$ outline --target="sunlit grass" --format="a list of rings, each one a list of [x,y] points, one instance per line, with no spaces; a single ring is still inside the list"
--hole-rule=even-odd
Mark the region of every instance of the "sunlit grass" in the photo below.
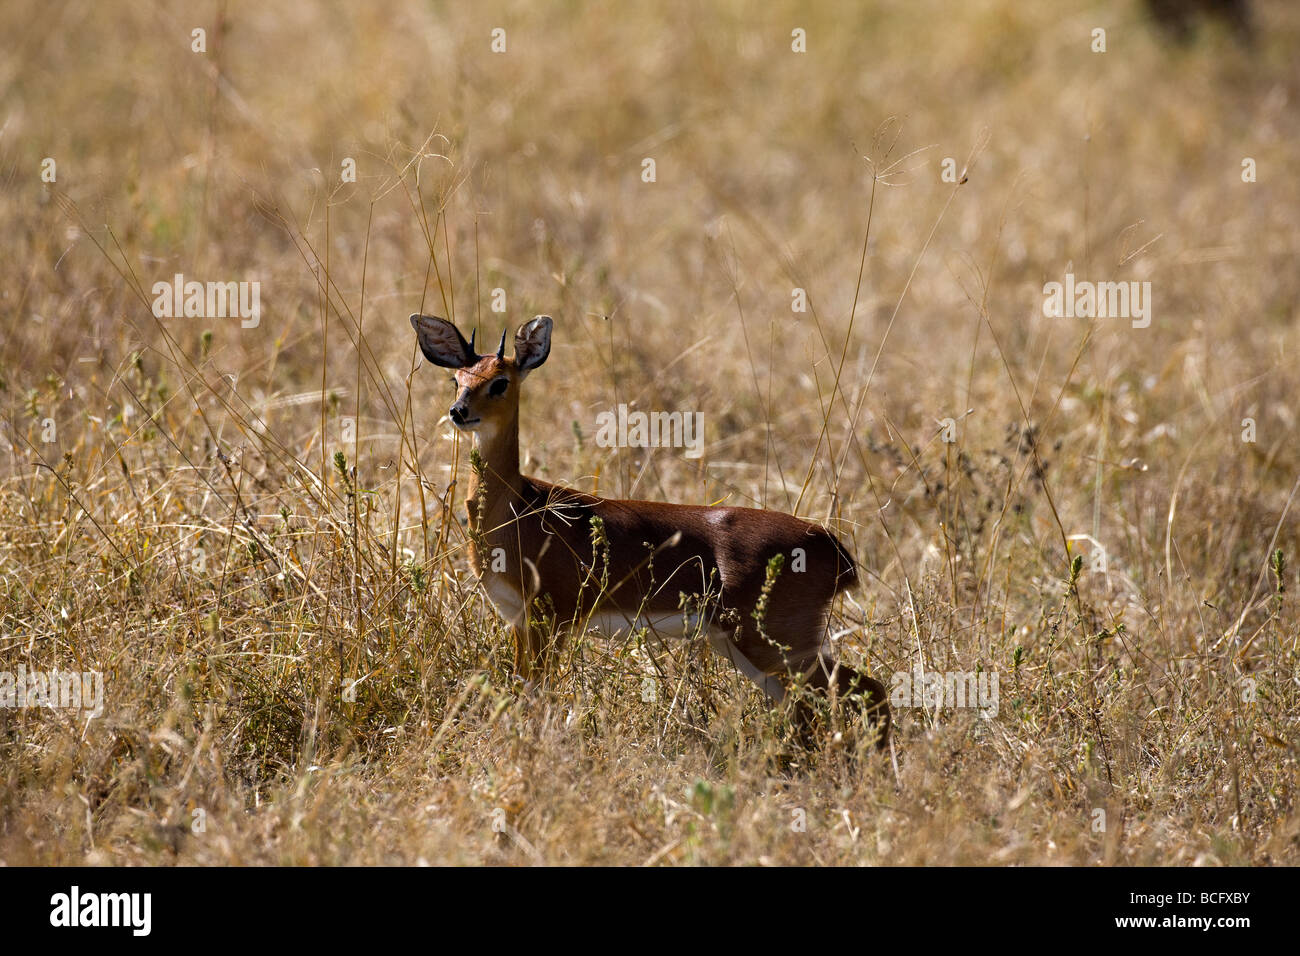
[[[977,3],[667,6],[634,14],[578,5],[261,6],[234,2],[199,16],[167,5],[6,3],[0,13],[0,202],[7,240],[0,264],[0,670],[74,668],[104,673],[105,715],[0,707],[0,861],[18,863],[1295,863],[1298,672],[1295,330],[1300,76],[1292,63],[1300,19],[1288,4],[1260,2],[1254,49],[1211,27],[1185,48],[1166,45],[1136,5]],[[666,650],[581,636],[544,694],[525,694],[510,671],[514,648],[466,566],[464,517],[469,451],[447,428],[447,374],[419,364],[407,313],[442,313],[488,342],[540,311],[556,316],[555,352],[523,389],[524,470],[604,495],[775,507],[830,524],[860,559],[863,584],[836,608],[842,652],[887,682],[895,671],[997,671],[1000,714],[904,708],[896,716],[896,755],[883,755],[841,714],[823,750],[792,765],[784,720],[699,642]],[[705,457],[598,447],[595,416],[620,404],[704,414]],[[1042,287],[1069,272],[1099,280],[1152,282],[1153,325],[1044,317]],[[233,318],[154,319],[151,286],[178,273],[200,281],[261,281],[263,315],[254,329]],[[1107,53],[1089,51],[1093,27],[1107,28]],[[807,30],[808,53],[791,52],[793,28]],[[1243,158],[1257,161],[1258,182],[1241,182]],[[191,52],[193,28],[206,28],[207,52]]]

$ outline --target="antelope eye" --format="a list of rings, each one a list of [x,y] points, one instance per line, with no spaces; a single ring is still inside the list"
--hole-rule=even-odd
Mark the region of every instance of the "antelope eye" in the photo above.
[[[509,385],[509,380],[505,378],[501,378],[492,382],[489,388],[489,395],[495,397],[499,397],[505,393]]]

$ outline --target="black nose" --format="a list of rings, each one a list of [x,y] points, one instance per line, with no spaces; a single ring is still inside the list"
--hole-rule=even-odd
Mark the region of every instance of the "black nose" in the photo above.
[[[449,413],[451,420],[458,425],[463,425],[465,421],[467,409],[463,403],[458,402],[450,408]]]

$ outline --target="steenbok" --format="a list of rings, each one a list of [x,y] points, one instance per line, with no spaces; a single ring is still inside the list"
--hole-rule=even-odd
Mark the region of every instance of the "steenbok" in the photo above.
[[[435,365],[455,370],[457,396],[448,413],[454,427],[474,435],[476,456],[467,495],[471,562],[490,600],[516,637],[516,670],[527,680],[541,679],[564,632],[587,626],[608,635],[645,629],[663,638],[707,634],[711,647],[777,702],[797,683],[818,694],[856,695],[879,730],[880,745],[887,743],[891,719],[882,683],[832,660],[826,652],[829,610],[834,596],[856,582],[855,561],[834,535],[824,528],[783,513],[739,507],[711,507],[599,498],[520,474],[519,419],[520,388],[528,375],[545,362],[551,349],[552,318],[539,315],[518,329],[512,358],[505,355],[505,333],[496,354],[479,355],[453,324],[437,316],[411,315],[424,358]],[[795,720],[807,730],[813,710],[801,694]]]

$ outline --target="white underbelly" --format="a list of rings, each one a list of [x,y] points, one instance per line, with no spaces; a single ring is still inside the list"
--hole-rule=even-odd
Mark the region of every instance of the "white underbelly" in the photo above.
[[[508,582],[495,574],[488,574],[483,580],[484,587],[490,601],[500,616],[513,626],[520,626],[524,623],[526,606],[522,593]]]
[[[776,677],[764,673],[742,654],[732,639],[731,633],[701,621],[699,615],[680,612],[668,614],[632,614],[615,610],[592,614],[587,627],[609,637],[623,632],[634,633],[642,630],[661,640],[688,639],[706,635],[714,652],[726,659],[770,698],[775,701],[781,701],[785,693],[784,687]]]
[[[617,609],[605,608],[590,615],[586,620],[587,628],[608,637],[647,630],[660,639],[681,640],[709,634],[707,626],[702,629],[699,615],[677,611],[669,613],[639,612],[625,612]],[[525,620],[526,603],[521,592],[511,583],[499,576],[489,574],[482,579],[485,591],[496,612],[508,623],[520,627]]]
[[[636,612],[626,612],[615,609],[605,609],[593,613],[587,620],[587,628],[610,637],[623,633],[634,633],[645,629],[660,639],[677,640],[689,639],[708,633],[707,627],[702,630],[699,616],[678,611],[670,613]]]
[[[726,659],[770,698],[780,702],[786,691],[777,678],[764,673],[742,654],[727,631],[711,626],[696,614],[679,611],[669,613],[629,612],[607,608],[591,614],[586,621],[587,628],[607,637],[642,632],[658,640],[683,640],[707,635],[712,650]],[[498,614],[511,626],[524,626],[526,619],[526,603],[521,592],[502,578],[489,575],[483,581],[485,591]]]

